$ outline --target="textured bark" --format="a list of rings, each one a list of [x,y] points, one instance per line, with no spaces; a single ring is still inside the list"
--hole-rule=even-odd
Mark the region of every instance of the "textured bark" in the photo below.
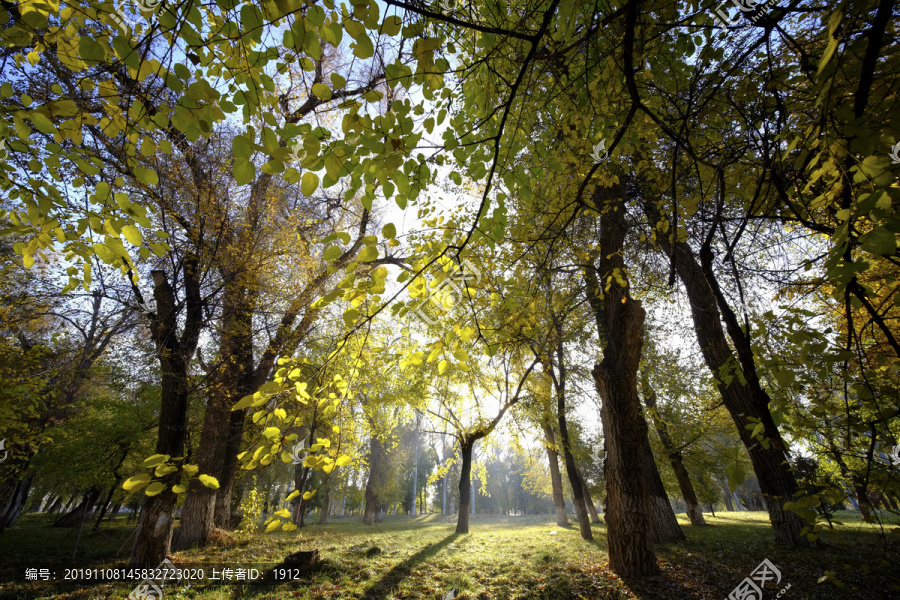
[[[567,515],[566,510],[558,459],[558,454],[556,449],[555,436],[552,426],[548,421],[544,421],[542,425],[545,436],[545,442],[550,468],[553,497],[556,515],[556,524],[561,527],[570,525]]]
[[[576,468],[577,473],[582,489],[585,506],[590,515],[591,521],[592,523],[597,524],[602,523],[596,510],[595,504],[592,499],[591,495],[581,470]]]
[[[645,467],[645,474],[647,478],[647,487],[651,501],[653,542],[658,543],[666,543],[685,539],[684,533],[678,523],[660,476],[649,442],[645,435],[644,447]]]
[[[706,525],[691,479],[683,461],[680,451],[676,448],[668,429],[666,422],[662,419],[657,409],[657,398],[646,377],[643,377],[643,388],[644,402],[676,477],[683,498],[686,506],[686,513],[691,522],[692,526],[702,526]]]
[[[556,348],[557,366],[558,374],[554,375],[554,384],[557,400],[557,417],[559,426],[561,443],[567,475],[573,492],[573,502],[579,524],[580,534],[583,539],[592,541],[593,537],[584,497],[584,492],[570,447],[570,440],[565,412],[566,408],[565,386],[566,382],[566,369],[564,361],[562,338],[558,336]]]
[[[472,454],[474,441],[470,442],[464,439],[460,444],[462,462],[461,466],[459,487],[460,503],[458,514],[458,518],[455,533],[460,534],[465,534],[469,533],[469,516],[471,504],[471,476]]]
[[[604,359],[591,370],[596,388],[602,400],[601,417],[608,456],[604,462],[607,486],[605,521],[607,525],[610,568],[620,576],[652,576],[660,573],[652,543],[652,519],[643,443],[647,440],[647,426],[641,414],[637,388],[637,375],[643,342],[645,312],[638,301],[631,298],[626,286],[620,284],[614,274],[624,279],[625,267],[622,251],[627,227],[624,212],[625,186],[614,188],[597,188],[591,196],[600,215],[600,249],[596,263],[586,270],[587,293],[596,321]]]
[[[795,500],[798,487],[786,455],[786,447],[768,407],[768,397],[759,386],[752,355],[747,356],[745,344],[736,332],[732,331],[739,353],[737,358],[729,346],[722,324],[720,310],[721,298],[717,298],[716,287],[708,278],[711,274],[708,269],[706,274],[686,242],[673,242],[663,234],[657,237],[658,245],[672,260],[675,269],[687,292],[698,342],[705,361],[713,376],[719,381],[718,386],[724,404],[731,415],[741,439],[747,449],[762,492],[765,496],[769,515],[777,540],[788,545],[809,545],[800,532],[807,523],[798,515],[783,508],[785,502]],[[653,203],[647,201],[643,204],[648,217],[653,223],[660,221],[660,212]],[[756,422],[762,423],[767,441],[764,445],[750,435]],[[727,318],[729,329],[734,330],[734,319]],[[741,371],[746,384],[742,382],[737,370]]]
[[[377,436],[373,434],[370,439],[369,462],[369,474],[365,491],[365,503],[363,523],[370,526],[376,522],[377,511],[376,500],[376,488],[380,487],[381,477],[381,472],[383,464],[383,447]]]
[[[178,304],[173,290],[162,271],[152,271],[157,313],[151,316],[151,331],[161,369],[161,403],[156,453],[177,457],[184,456],[189,395],[188,380],[188,365],[196,349],[202,320],[202,309],[197,261],[188,256],[184,265],[186,304],[185,320],[181,336],[178,335]],[[136,531],[135,542],[129,562],[130,567],[156,567],[164,560],[170,549],[177,495],[171,489],[180,480],[181,472],[177,471],[160,479],[167,486],[163,492],[145,499]]]
[[[242,397],[252,392],[252,319],[255,302],[252,294],[248,293],[242,279],[223,268],[223,277],[226,281],[222,306],[220,360],[210,386],[202,430],[196,456],[199,472],[215,477],[220,485],[218,490],[207,487],[194,477],[190,482],[179,527],[175,534],[173,544],[179,550],[207,544],[216,525],[215,520],[216,501],[219,493],[230,498],[233,479],[223,486],[226,462],[225,457],[233,454],[233,448],[228,447],[232,417],[231,407]],[[226,513],[230,512],[230,503]]]

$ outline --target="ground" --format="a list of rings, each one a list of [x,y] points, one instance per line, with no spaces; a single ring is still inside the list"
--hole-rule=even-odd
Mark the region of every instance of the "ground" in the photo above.
[[[367,528],[356,518],[333,518],[331,524],[309,526],[297,532],[270,534],[221,534],[211,548],[174,553],[172,558],[180,568],[188,562],[209,574],[213,568],[270,568],[290,553],[317,548],[322,558],[318,571],[281,585],[205,584],[196,582],[189,588],[166,584],[163,600],[376,599],[441,599],[454,587],[460,592],[456,599],[578,600],[583,599],[725,599],[766,557],[782,572],[778,586],[771,580],[764,588],[763,599],[775,598],[783,589],[782,600],[900,599],[899,534],[860,522],[856,513],[839,513],[834,530],[826,531],[815,549],[786,549],[775,544],[765,513],[723,513],[707,519],[711,526],[697,530],[683,520],[687,541],[656,546],[663,576],[645,580],[623,581],[608,570],[604,525],[593,525],[595,543],[581,541],[577,528],[556,528],[550,516],[496,517],[475,515],[469,536],[453,534],[456,519],[439,516],[395,517]],[[121,522],[98,533],[87,526],[83,530],[53,529],[42,516],[28,515],[14,528],[0,535],[0,599],[59,599],[82,600],[127,598],[135,583],[94,583],[84,578],[74,582],[59,582],[68,566],[124,566],[134,529]],[[25,582],[25,568],[52,567],[57,582]]]

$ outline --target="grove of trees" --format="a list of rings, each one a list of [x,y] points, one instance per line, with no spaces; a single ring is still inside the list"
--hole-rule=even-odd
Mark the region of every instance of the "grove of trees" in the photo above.
[[[0,534],[29,510],[53,513],[57,527],[102,527],[123,510],[137,521],[129,563],[156,566],[173,550],[207,546],[220,528],[287,532],[343,514],[370,526],[388,515],[454,514],[457,534],[469,533],[470,514],[554,514],[559,527],[575,520],[585,540],[603,514],[610,568],[622,577],[659,574],[654,544],[684,539],[673,505],[699,528],[718,510],[766,510],[773,540],[788,546],[815,546],[835,507],[855,508],[869,522],[898,507],[900,455],[900,107],[900,10],[894,1],[736,3],[724,25],[706,3],[663,0],[296,0],[169,2],[10,0],[0,9],[0,453]]]

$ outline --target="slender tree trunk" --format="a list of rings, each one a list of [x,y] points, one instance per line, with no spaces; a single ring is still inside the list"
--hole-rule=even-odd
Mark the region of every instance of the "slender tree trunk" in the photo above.
[[[330,510],[330,486],[327,481],[325,484],[325,490],[323,502],[320,512],[319,524],[322,525],[327,524]]]
[[[604,359],[592,371],[596,388],[602,400],[601,416],[607,451],[605,469],[607,485],[606,506],[607,542],[609,550],[610,568],[619,575],[640,577],[659,574],[659,569],[652,543],[652,524],[651,503],[647,482],[644,448],[647,438],[647,427],[641,413],[637,389],[637,375],[643,342],[645,310],[628,292],[623,254],[624,241],[628,226],[624,215],[626,190],[624,184],[613,188],[597,188],[591,196],[600,215],[600,249],[596,265],[591,265],[586,271],[587,294],[596,319]]]
[[[727,511],[730,512],[734,512],[735,510],[732,502],[731,493],[728,489],[726,485],[720,482],[720,488],[723,492],[723,496]]]
[[[460,442],[461,455],[462,461],[459,484],[460,504],[458,514],[458,520],[455,532],[458,534],[469,534],[469,518],[471,491],[471,475],[472,453],[474,442],[464,438]]]
[[[702,526],[706,525],[692,482],[683,461],[682,455],[675,447],[666,423],[661,417],[657,409],[657,396],[650,386],[648,380],[645,375],[642,382],[644,389],[644,402],[657,432],[675,475],[686,506],[686,513],[691,522],[692,526]]]
[[[120,511],[122,506],[122,502],[116,502],[113,506],[110,512],[109,511],[108,522],[110,523],[114,522],[117,516]]]
[[[550,469],[553,498],[556,515],[556,524],[561,527],[565,527],[571,525],[567,516],[558,459],[558,454],[556,449],[555,436],[552,426],[548,421],[543,421],[542,425],[545,436],[545,443]]]
[[[691,249],[686,242],[673,242],[665,235],[658,235],[657,241],[663,251],[672,259],[675,269],[687,292],[698,342],[705,361],[712,374],[719,382],[718,387],[725,406],[729,410],[741,439],[747,449],[762,492],[766,496],[769,515],[777,540],[793,546],[809,544],[799,533],[807,524],[799,515],[783,508],[785,502],[794,501],[798,490],[796,481],[786,455],[786,447],[768,407],[768,397],[754,381],[758,382],[752,355],[746,356],[743,342],[738,344],[739,356],[735,356],[728,344],[721,322],[720,305],[716,295],[715,285],[697,262]],[[654,224],[660,220],[659,210],[650,200],[643,203],[648,217]],[[750,435],[757,421],[764,425],[765,444]],[[743,376],[734,373],[739,368]],[[730,317],[729,328],[733,329]]]
[[[586,509],[590,515],[591,522],[595,524],[601,523],[601,521],[598,514],[582,472],[576,465],[576,470],[582,489],[584,502]]]
[[[581,535],[583,539],[592,541],[593,537],[584,497],[584,492],[578,474],[577,469],[571,449],[565,412],[566,408],[565,403],[565,369],[563,348],[561,336],[558,337],[556,350],[558,375],[554,384],[557,400],[557,416],[560,432],[561,443],[567,475],[573,492],[573,501]]]

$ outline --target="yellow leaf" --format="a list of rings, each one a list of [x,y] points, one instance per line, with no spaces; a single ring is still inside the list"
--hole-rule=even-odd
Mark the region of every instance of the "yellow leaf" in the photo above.
[[[290,501],[299,496],[300,491],[296,490],[292,492],[285,498],[285,501]]]
[[[153,482],[146,488],[145,492],[147,496],[153,496],[157,495],[166,489],[166,485],[161,482]]]
[[[209,488],[214,489],[219,489],[219,484],[218,480],[214,477],[206,474],[201,474],[198,478],[203,485]]]

